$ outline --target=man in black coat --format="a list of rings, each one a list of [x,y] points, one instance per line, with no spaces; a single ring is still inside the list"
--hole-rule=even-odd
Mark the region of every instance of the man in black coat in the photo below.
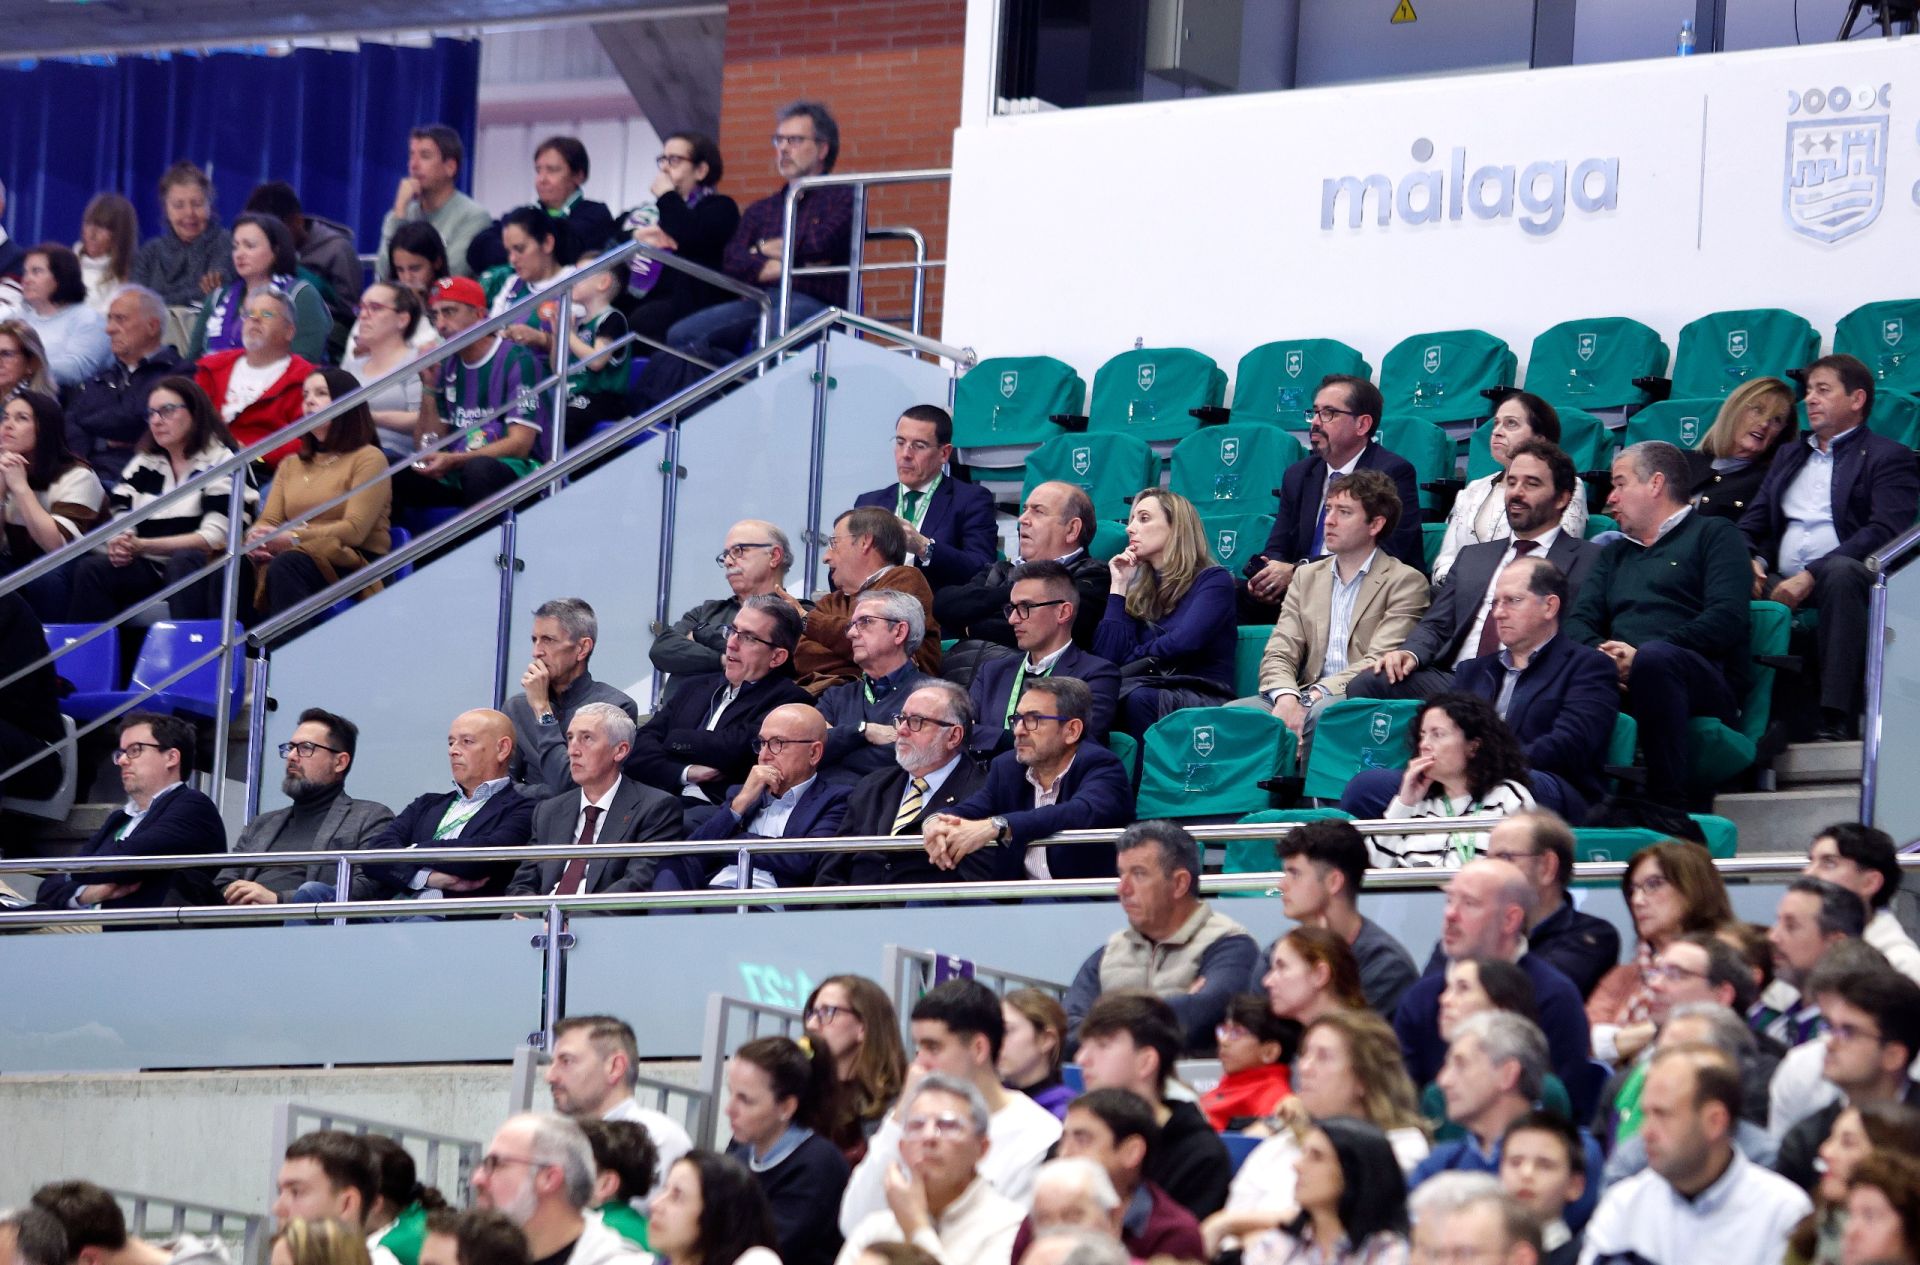
[[[1847,740],[1857,735],[1857,718],[1862,708],[1868,608],[1872,579],[1865,560],[1912,524],[1920,507],[1920,473],[1911,450],[1866,428],[1876,387],[1872,370],[1851,355],[1831,355],[1815,361],[1805,372],[1808,437],[1783,446],[1738,525],[1753,556],[1756,590],[1793,609],[1809,607],[1820,611],[1817,640],[1821,740]]]
[[[900,710],[901,721],[895,740],[895,766],[868,774],[853,786],[840,834],[850,837],[903,836],[915,845],[910,851],[839,854],[822,880],[856,885],[983,881],[994,876],[991,858],[975,852],[950,871],[936,866],[922,843],[922,827],[933,814],[950,810],[985,783],[985,771],[966,751],[973,719],[967,692],[952,683],[929,679],[908,695]]]
[[[1085,683],[1091,692],[1091,709],[1086,721],[1086,738],[1104,744],[1118,705],[1120,674],[1117,666],[1079,647],[1070,638],[1077,619],[1078,590],[1067,568],[1056,561],[1019,564],[1007,607],[1020,655],[996,657],[979,664],[968,689],[977,720],[972,739],[974,750],[994,755],[1011,750],[1015,739],[1009,722],[1026,688],[1051,677],[1070,677]]]
[[[1044,482],[1032,488],[1017,523],[1019,558],[993,561],[964,584],[943,588],[935,592],[934,612],[942,630],[960,640],[978,639],[1009,647],[1018,645],[1015,632],[1005,615],[1017,566],[1052,560],[1067,568],[1078,596],[1071,638],[1084,649],[1091,648],[1094,630],[1101,617],[1112,580],[1107,565],[1091,557],[1086,548],[1098,526],[1092,502],[1085,489],[1066,482]]]
[[[983,487],[959,481],[942,472],[953,456],[951,415],[939,406],[925,404],[908,407],[896,424],[892,453],[899,481],[855,498],[854,509],[875,505],[897,515],[905,530],[908,562],[920,567],[931,590],[961,584],[993,560],[997,549],[995,512],[991,494]]]
[[[193,365],[162,340],[167,316],[165,301],[157,294],[139,285],[122,286],[109,304],[105,322],[113,358],[96,374],[74,387],[66,406],[66,433],[71,451],[89,462],[110,492],[147,430],[146,410],[151,389],[167,376],[193,375]]]
[[[39,905],[51,909],[117,909],[168,907],[216,902],[209,870],[142,871],[136,857],[226,852],[225,828],[218,809],[206,795],[184,784],[193,767],[195,736],[192,726],[181,718],[133,711],[121,720],[113,759],[128,797],[126,805],[110,814],[79,854],[82,858],[128,857],[129,869],[50,876],[39,888]]]

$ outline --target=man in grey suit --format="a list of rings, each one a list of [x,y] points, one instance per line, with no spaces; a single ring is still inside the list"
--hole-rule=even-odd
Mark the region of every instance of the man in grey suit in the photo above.
[[[1563,532],[1559,524],[1575,492],[1576,473],[1570,456],[1550,441],[1534,438],[1516,447],[1498,494],[1504,495],[1511,536],[1465,547],[1435,592],[1425,615],[1400,647],[1382,656],[1373,670],[1359,673],[1347,684],[1347,697],[1425,699],[1453,689],[1456,664],[1497,651],[1500,645],[1492,616],[1494,581],[1518,556],[1543,556],[1567,577],[1569,592],[1576,596],[1600,549]]]
[[[319,707],[304,711],[290,739],[278,748],[286,763],[282,787],[292,806],[258,815],[242,829],[234,853],[265,853],[357,849],[365,846],[394,816],[385,804],[351,798],[343,789],[357,746],[357,725]],[[309,881],[331,882],[336,875],[332,865],[279,865],[254,861],[227,866],[216,874],[214,886],[227,905],[261,905],[287,902],[302,884]]]
[[[680,800],[620,773],[637,731],[633,720],[618,705],[595,701],[578,707],[565,733],[569,773],[576,788],[544,800],[534,809],[533,843],[545,845],[577,841],[582,854],[572,858],[522,862],[505,892],[510,896],[604,894],[650,890],[656,865],[647,858],[595,857],[591,845],[617,842],[636,843],[685,838]]]

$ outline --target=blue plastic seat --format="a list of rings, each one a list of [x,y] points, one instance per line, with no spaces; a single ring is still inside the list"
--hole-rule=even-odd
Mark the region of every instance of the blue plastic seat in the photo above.
[[[77,693],[98,693],[117,689],[119,666],[119,628],[109,628],[100,635],[54,661],[56,674],[70,683]],[[50,651],[57,651],[80,640],[99,626],[90,624],[47,624],[42,627]]]
[[[1261,1137],[1235,1132],[1224,1132],[1219,1135],[1229,1157],[1231,1172],[1236,1174],[1244,1162],[1265,1139]]]
[[[220,645],[220,624],[218,620],[186,621],[160,621],[149,627],[127,689],[75,694],[63,701],[63,710],[83,723],[98,718],[154,687]],[[181,712],[211,718],[216,714],[218,688],[218,658],[213,658],[153,695],[144,706],[152,710]],[[243,698],[244,653],[232,656],[230,715],[238,715]],[[236,640],[245,634],[237,623],[231,631]]]

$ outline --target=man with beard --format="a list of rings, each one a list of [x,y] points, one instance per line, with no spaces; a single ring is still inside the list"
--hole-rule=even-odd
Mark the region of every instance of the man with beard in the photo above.
[[[501,1212],[525,1233],[531,1260],[542,1265],[644,1265],[653,1258],[619,1236],[599,1218],[585,1215],[593,1202],[596,1173],[591,1146],[580,1126],[562,1115],[529,1112],[511,1117],[496,1133],[471,1178],[475,1208]]]
[[[345,793],[345,781],[354,760],[358,729],[350,720],[316,707],[303,712],[290,739],[278,748],[286,763],[281,792],[293,802],[289,807],[261,814],[243,828],[233,851],[259,853],[361,849],[394,815],[384,804],[356,799]],[[308,881],[332,881],[334,867],[328,864],[297,865],[254,862],[227,866],[217,873],[214,886],[227,905],[261,905],[289,902],[295,890]]]

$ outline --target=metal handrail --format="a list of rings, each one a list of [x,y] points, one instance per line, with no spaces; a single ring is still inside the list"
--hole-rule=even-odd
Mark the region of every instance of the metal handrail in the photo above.
[[[952,182],[951,168],[928,168],[894,172],[827,174],[803,177],[790,183],[782,211],[781,266],[778,291],[776,332],[784,332],[789,326],[794,275],[794,229],[799,195],[813,188],[850,187],[854,190],[848,264],[805,268],[804,275],[824,275],[844,271],[849,279],[845,310],[859,312],[865,241],[869,231],[867,223],[867,192],[870,187],[908,183]],[[926,267],[945,266],[945,261],[922,261],[916,265],[916,275],[924,280]],[[895,270],[899,265],[882,265],[874,270]]]
[[[1867,559],[1866,564],[1869,570],[1877,574],[1889,573],[1900,568],[1911,556],[1920,551],[1920,524],[1916,524],[1895,537],[1878,551]]]

